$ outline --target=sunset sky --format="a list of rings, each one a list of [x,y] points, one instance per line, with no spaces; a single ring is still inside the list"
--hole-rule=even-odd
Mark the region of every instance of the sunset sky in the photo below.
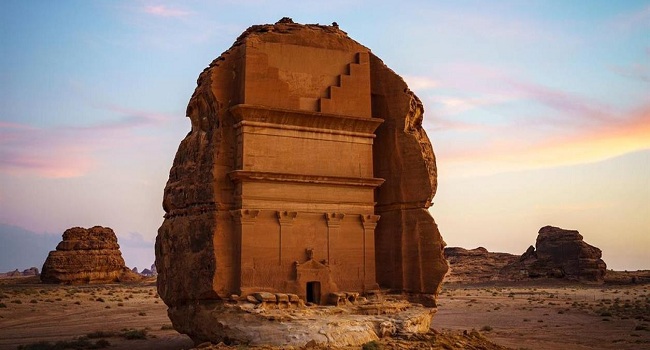
[[[650,1],[334,1],[6,1],[0,2],[0,222],[39,233],[59,235],[69,226],[109,226],[117,232],[128,266],[148,267],[154,261],[153,242],[162,220],[161,196],[177,146],[191,126],[184,112],[201,71],[232,44],[237,36],[250,25],[275,22],[286,15],[301,23],[337,23],[352,38],[366,46],[403,77],[425,104],[425,127],[437,154],[440,187],[431,210],[448,245],[522,254],[534,242],[540,227],[547,225],[579,230],[586,242],[601,248],[609,269],[650,269]]]

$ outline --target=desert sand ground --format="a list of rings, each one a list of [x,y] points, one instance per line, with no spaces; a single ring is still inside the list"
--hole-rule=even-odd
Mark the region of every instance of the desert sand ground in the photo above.
[[[440,348],[462,348],[462,331],[467,330],[470,335],[472,328],[494,343],[516,349],[650,349],[650,285],[614,286],[591,286],[553,282],[532,284],[477,284],[473,285],[445,284],[439,299],[438,312],[434,319],[433,328],[447,334],[461,334],[460,338],[452,338],[452,347],[446,345]],[[65,341],[71,344],[80,337],[88,349],[95,345],[109,345],[106,349],[188,349],[194,345],[189,338],[174,331],[166,314],[166,307],[157,295],[154,281],[127,285],[56,286],[37,283],[32,279],[16,279],[0,280],[0,349],[13,349],[33,343]],[[408,343],[386,347],[408,349]]]
[[[540,281],[533,283],[482,284],[475,285],[445,284],[439,299],[439,307],[433,323],[434,329],[477,329],[490,340],[498,344],[516,349],[650,349],[650,285],[584,285],[559,281]]]

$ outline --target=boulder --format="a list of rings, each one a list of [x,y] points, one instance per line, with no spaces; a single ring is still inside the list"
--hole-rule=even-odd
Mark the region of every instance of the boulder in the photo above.
[[[133,273],[125,264],[117,242],[117,238],[113,230],[107,227],[96,226],[88,229],[78,227],[70,228],[63,233],[63,240],[57,245],[56,250],[50,252],[42,268],[41,281],[47,283],[82,284],[87,283],[105,283],[136,280],[140,278],[137,274]]]
[[[536,278],[541,277],[549,277],[596,282],[603,282],[606,271],[606,263],[601,259],[602,253],[600,249],[584,242],[582,234],[575,230],[568,230],[551,226],[545,226],[539,230],[535,247],[529,247],[519,260],[510,264],[503,268],[502,275]]]
[[[429,210],[437,188],[437,171],[434,151],[423,128],[424,106],[403,80],[367,48],[352,39],[336,25],[298,24],[286,17],[277,23],[252,26],[238,37],[232,47],[215,59],[200,75],[186,111],[192,127],[178,148],[163,195],[164,219],[155,242],[158,291],[175,328],[196,340],[223,341],[207,328],[223,318],[206,310],[236,294],[266,305],[281,295],[295,295],[309,305],[326,304],[330,293],[366,293],[383,287],[432,308],[448,266],[443,254],[444,242]]]

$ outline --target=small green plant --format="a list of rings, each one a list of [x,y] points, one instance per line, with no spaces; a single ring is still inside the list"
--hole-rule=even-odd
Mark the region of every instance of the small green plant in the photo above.
[[[6,308],[7,307],[5,303],[0,303],[0,308]]]
[[[81,350],[86,349],[99,349],[109,347],[110,343],[102,338],[94,343],[90,342],[87,338],[80,338],[68,341],[59,341],[55,343],[52,343],[45,341],[24,345],[18,346],[17,350],[50,350],[73,349]]]
[[[362,350],[381,350],[382,348],[380,343],[374,340],[363,344],[362,346]]]
[[[642,325],[638,325],[635,327],[635,331],[645,330],[644,331],[650,330],[650,328],[648,328],[648,325],[644,324],[640,324]]]
[[[107,338],[115,336],[115,333],[111,332],[101,331],[97,331],[86,334],[88,335],[85,336],[90,339]]]
[[[122,337],[128,340],[142,339],[146,339],[147,337],[147,331],[144,329],[140,330],[134,329],[127,329],[126,331],[125,329],[121,335]]]

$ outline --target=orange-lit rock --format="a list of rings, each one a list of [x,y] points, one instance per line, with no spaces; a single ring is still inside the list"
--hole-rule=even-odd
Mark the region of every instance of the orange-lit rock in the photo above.
[[[88,229],[77,227],[67,229],[62,236],[63,240],[57,245],[56,250],[50,252],[43,266],[40,278],[45,283],[81,284],[88,283],[106,283],[137,280],[141,277],[134,273],[126,266],[119,248],[116,236],[112,229],[107,227],[96,226]]]
[[[202,71],[187,110],[193,129],[180,144],[164,194],[163,206],[166,214],[156,241],[156,262],[159,292],[175,325],[192,321],[189,304],[229,299],[232,295],[247,296],[257,292],[296,294],[307,303],[326,304],[330,292],[364,292],[385,288],[432,306],[447,267],[441,250],[445,245],[428,210],[437,187],[435,155],[422,126],[423,106],[402,80],[368,49],[348,37],[338,26],[303,25],[284,20],[272,25],[255,25],[244,32],[231,47]]]

